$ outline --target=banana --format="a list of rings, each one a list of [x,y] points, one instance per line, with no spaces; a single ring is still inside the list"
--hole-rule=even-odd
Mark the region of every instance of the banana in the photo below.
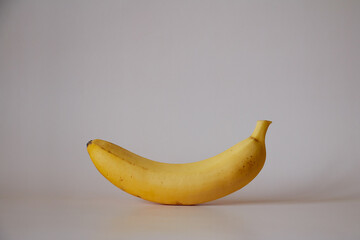
[[[261,170],[265,162],[266,155],[265,144],[265,136],[271,121],[263,120],[257,122],[255,129],[250,137],[240,142],[223,152],[213,157],[201,161],[181,164],[166,163],[154,161],[144,158],[116,145],[106,141],[97,139],[88,142],[87,147],[88,152],[92,161],[100,173],[113,184],[124,191],[128,193],[146,200],[162,204],[179,205],[195,205],[214,200],[223,197],[240,189],[253,180]]]

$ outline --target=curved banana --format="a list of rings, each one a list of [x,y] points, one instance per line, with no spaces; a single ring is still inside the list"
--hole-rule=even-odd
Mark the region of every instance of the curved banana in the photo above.
[[[257,122],[256,128],[250,137],[242,141],[225,151],[211,158],[196,162],[180,164],[163,163],[154,161],[144,158],[114,144],[98,139],[88,142],[87,147],[88,152],[94,164],[101,174],[117,187],[133,195],[146,200],[163,204],[180,205],[194,205],[214,200],[225,196],[244,187],[256,177],[262,168],[264,164],[266,156],[265,143],[265,135],[271,121],[262,120]]]

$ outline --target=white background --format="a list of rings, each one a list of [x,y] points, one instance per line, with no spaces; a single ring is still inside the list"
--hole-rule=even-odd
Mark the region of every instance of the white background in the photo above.
[[[148,158],[164,162],[190,162],[204,159],[219,153],[249,136],[260,119],[273,120],[267,135],[267,162],[258,177],[245,188],[220,201],[229,203],[295,201],[354,199],[360,197],[360,153],[359,149],[360,121],[360,1],[96,1],[35,1],[1,1],[0,9],[0,198],[68,198],[95,199],[100,197],[144,204],[117,189],[99,174],[89,159],[85,146],[88,140],[98,138],[110,141]],[[117,202],[110,200],[110,205]]]

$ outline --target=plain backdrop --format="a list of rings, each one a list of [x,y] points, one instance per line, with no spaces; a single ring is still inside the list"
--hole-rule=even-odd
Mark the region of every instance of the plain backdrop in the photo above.
[[[201,160],[219,153],[249,136],[260,119],[272,120],[266,140],[268,154],[265,166],[257,178],[242,190],[228,197],[249,201],[299,199],[326,199],[360,197],[360,153],[359,148],[360,126],[360,1],[157,1],[21,1],[0,1],[0,196],[70,196],[74,197],[109,196],[128,196],[103,178],[92,164],[85,147],[90,139],[99,138],[113,142],[138,154],[158,161],[182,163]]]

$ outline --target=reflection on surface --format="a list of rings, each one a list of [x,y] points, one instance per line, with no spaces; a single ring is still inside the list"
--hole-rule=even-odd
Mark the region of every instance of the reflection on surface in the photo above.
[[[341,200],[333,200],[324,202],[316,200],[286,200],[272,199],[242,200],[235,198],[225,198],[221,199],[201,205],[193,206],[172,206],[156,204],[136,199],[129,199],[128,201],[114,202],[109,201],[108,204],[101,204],[101,207],[96,211],[101,211],[103,218],[98,220],[98,235],[94,239],[183,239],[264,239],[269,234],[286,234],[283,232],[284,226],[294,231],[300,226],[311,229],[322,220],[324,214],[331,218],[332,214],[328,211],[336,206],[342,206],[341,211],[346,210],[343,214],[351,216],[347,222],[354,225],[350,218],[356,218],[351,206],[345,203]],[[324,227],[323,232],[328,228],[324,225],[318,225],[318,227]],[[354,201],[353,205],[358,206],[358,202]],[[303,216],[298,219],[293,216]],[[335,220],[332,224],[337,225]]]
[[[175,233],[181,231],[181,237],[187,236],[195,239],[210,237],[214,238],[214,236],[219,235],[219,239],[227,236],[235,239],[235,236],[231,236],[234,232],[234,228],[246,234],[245,226],[239,215],[230,215],[220,209],[208,206],[170,206],[145,203],[138,207],[120,215],[115,218],[111,219],[111,224],[108,230],[112,233],[114,237],[117,236],[144,236],[144,234],[151,234],[152,237],[161,235],[167,233]]]

